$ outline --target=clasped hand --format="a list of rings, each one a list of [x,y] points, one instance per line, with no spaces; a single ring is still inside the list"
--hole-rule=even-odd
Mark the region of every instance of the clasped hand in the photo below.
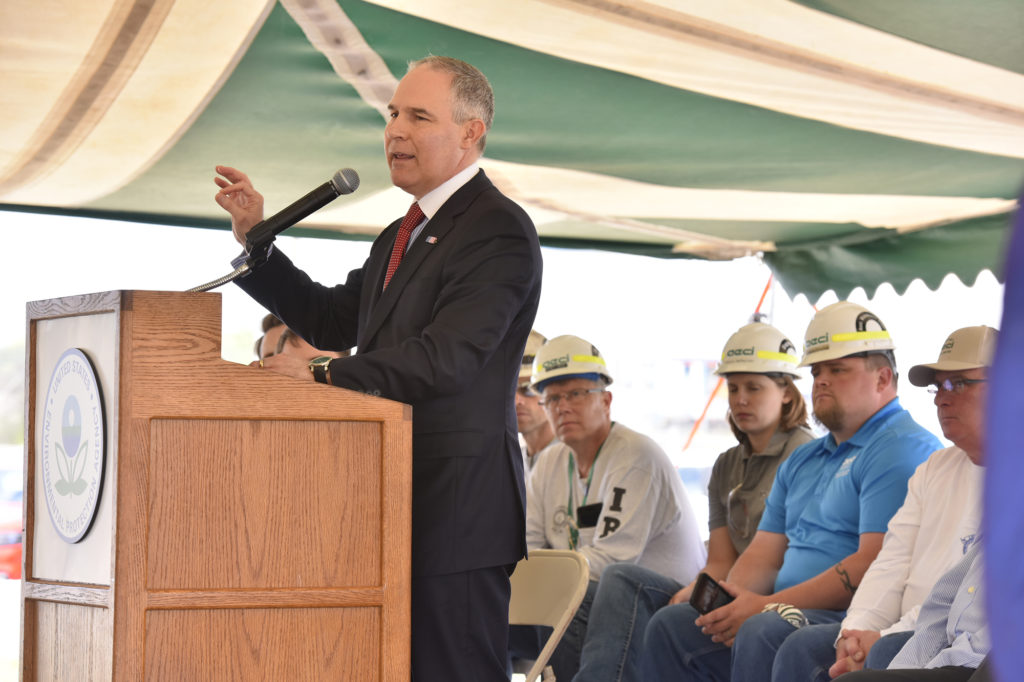
[[[881,635],[879,631],[853,630],[843,629],[836,646],[836,663],[832,665],[828,672],[831,678],[835,678],[845,673],[863,669],[868,652]]]

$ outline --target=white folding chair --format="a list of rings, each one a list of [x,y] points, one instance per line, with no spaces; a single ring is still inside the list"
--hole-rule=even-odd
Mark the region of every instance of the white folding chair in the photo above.
[[[566,550],[541,549],[530,551],[529,558],[519,561],[511,578],[511,597],[509,609],[509,625],[544,625],[554,628],[552,633],[526,676],[526,682],[536,682],[573,617],[586,592],[589,576],[589,565],[585,556],[579,552]]]

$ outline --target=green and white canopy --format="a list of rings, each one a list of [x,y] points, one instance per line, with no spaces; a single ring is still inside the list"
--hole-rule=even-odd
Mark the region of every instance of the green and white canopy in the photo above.
[[[209,227],[228,226],[214,200],[214,165],[231,164],[251,174],[272,213],[347,166],[360,172],[362,187],[311,217],[298,228],[308,234],[370,238],[405,209],[409,197],[390,185],[383,158],[384,109],[408,60],[432,53],[459,57],[479,66],[495,86],[498,111],[482,165],[496,183],[530,212],[545,243],[657,255],[724,259],[760,252],[790,293],[818,294],[890,282],[901,292],[916,277],[934,287],[950,271],[970,282],[981,269],[1000,269],[1002,246],[1024,174],[1024,3],[1018,0],[382,0],[3,0],[0,11],[0,208]]]

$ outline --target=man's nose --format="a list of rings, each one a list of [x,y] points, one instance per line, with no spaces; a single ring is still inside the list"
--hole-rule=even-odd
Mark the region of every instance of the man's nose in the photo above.
[[[405,135],[405,127],[400,116],[397,116],[389,119],[385,127],[385,139],[403,139]]]

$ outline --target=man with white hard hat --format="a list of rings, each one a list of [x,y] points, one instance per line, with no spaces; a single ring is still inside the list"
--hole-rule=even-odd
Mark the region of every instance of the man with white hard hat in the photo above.
[[[532,469],[537,454],[556,440],[553,429],[540,402],[540,396],[531,387],[531,380],[533,364],[536,354],[547,339],[536,330],[532,330],[527,341],[520,369],[515,404],[518,429],[521,439],[526,474]]]
[[[913,366],[907,374],[911,383],[933,392],[943,435],[955,445],[933,452],[909,480],[907,498],[890,523],[881,550],[862,580],[841,624],[807,626],[787,638],[776,655],[772,680],[778,682],[826,682],[832,677],[860,668],[884,669],[913,634],[924,598],[945,572],[961,561],[980,536],[983,466],[984,423],[987,371],[993,359],[998,332],[989,326],[958,328],[943,342],[937,362]]]
[[[650,438],[610,419],[611,392],[606,389],[613,382],[604,358],[592,343],[571,335],[552,338],[539,349],[534,362],[532,387],[538,392],[558,441],[541,453],[530,474],[527,489],[527,548],[576,549],[588,558],[591,578],[586,596],[551,660],[556,679],[571,680],[577,669],[587,621],[587,613],[603,568],[614,562],[631,561],[678,580],[682,585],[691,582],[705,562],[706,552],[695,517],[679,475],[663,450]],[[529,658],[540,639],[521,630],[513,636],[514,652]]]
[[[704,680],[751,682],[770,680],[775,653],[789,635],[807,624],[838,623],[870,563],[878,553],[887,524],[906,496],[907,482],[916,467],[941,446],[938,440],[913,420],[896,398],[896,369],[891,336],[877,316],[858,304],[842,301],[819,310],[806,329],[802,366],[811,366],[813,413],[830,433],[797,448],[779,468],[756,535],[722,584],[735,600],[695,619],[694,608],[684,604],[662,608],[649,623],[645,638],[645,679]]]

